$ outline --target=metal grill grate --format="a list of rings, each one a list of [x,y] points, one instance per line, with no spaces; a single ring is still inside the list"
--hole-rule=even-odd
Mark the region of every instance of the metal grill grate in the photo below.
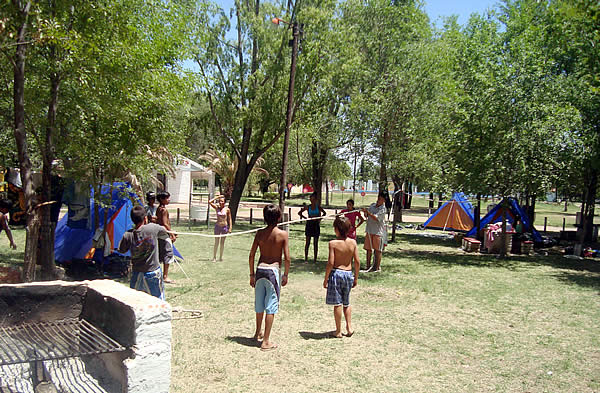
[[[7,327],[0,327],[0,366],[35,361],[58,359],[111,352],[125,351],[125,348],[89,323],[83,320],[77,320],[50,322],[45,322]]]

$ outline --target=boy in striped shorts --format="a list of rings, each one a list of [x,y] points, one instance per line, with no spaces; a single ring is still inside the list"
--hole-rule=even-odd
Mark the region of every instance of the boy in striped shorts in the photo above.
[[[350,293],[351,289],[356,287],[357,283],[360,266],[357,244],[355,240],[347,237],[351,227],[350,221],[346,217],[338,216],[335,220],[333,225],[337,239],[329,242],[329,255],[323,285],[323,287],[327,289],[326,304],[334,306],[334,315],[336,330],[332,335],[337,338],[342,338],[341,328],[342,306],[346,324],[346,336],[351,337],[354,332],[351,326],[351,316]],[[354,275],[352,272],[354,266]]]

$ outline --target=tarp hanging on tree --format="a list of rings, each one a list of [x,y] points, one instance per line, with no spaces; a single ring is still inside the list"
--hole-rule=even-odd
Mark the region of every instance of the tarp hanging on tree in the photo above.
[[[446,202],[437,210],[433,214],[423,225],[425,228],[468,232],[474,225],[474,220],[473,207],[462,192],[458,193],[454,193],[452,199]]]
[[[487,224],[501,222],[504,211],[506,211],[506,218],[509,223],[513,224],[516,217],[519,217],[523,225],[524,232],[531,232],[535,242],[542,242],[542,238],[538,231],[534,228],[533,224],[526,213],[514,198],[505,198],[499,203],[482,218],[480,224],[480,228],[484,228]],[[468,232],[465,236],[472,237],[476,236],[477,227],[475,227]],[[504,208],[505,204],[508,208]]]

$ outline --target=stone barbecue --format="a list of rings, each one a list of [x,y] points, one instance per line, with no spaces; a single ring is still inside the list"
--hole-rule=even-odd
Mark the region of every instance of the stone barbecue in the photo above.
[[[32,392],[164,393],[169,391],[171,352],[171,308],[168,303],[110,280],[71,282],[55,281],[26,284],[0,285],[0,392]]]

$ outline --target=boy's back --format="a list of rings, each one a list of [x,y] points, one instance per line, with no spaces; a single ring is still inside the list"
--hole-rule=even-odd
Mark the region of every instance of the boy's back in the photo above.
[[[350,238],[340,239],[330,241],[329,243],[330,257],[333,252],[333,268],[337,269],[346,270],[352,270],[352,264],[355,253],[357,253],[357,245],[355,240]]]
[[[265,263],[269,264],[277,262],[277,263],[281,263],[282,253],[283,253],[288,240],[288,236],[287,232],[282,230],[277,227],[268,227],[257,232],[256,237],[260,251],[260,256],[259,263]]]

